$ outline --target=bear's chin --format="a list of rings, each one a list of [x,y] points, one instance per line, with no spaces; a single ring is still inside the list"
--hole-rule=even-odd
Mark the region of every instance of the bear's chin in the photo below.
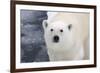
[[[68,44],[64,45],[64,43],[60,42],[54,43],[56,42],[48,42],[47,44],[47,48],[55,51],[61,51],[59,52],[63,51],[67,51],[71,50],[72,46],[73,45],[66,45]]]

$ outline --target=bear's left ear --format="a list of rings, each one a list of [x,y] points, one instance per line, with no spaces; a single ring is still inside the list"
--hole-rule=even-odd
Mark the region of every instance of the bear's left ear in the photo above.
[[[47,20],[43,20],[43,23],[42,24],[44,29],[46,29],[48,26]]]
[[[68,27],[69,30],[71,30],[72,26],[72,24],[69,24]]]

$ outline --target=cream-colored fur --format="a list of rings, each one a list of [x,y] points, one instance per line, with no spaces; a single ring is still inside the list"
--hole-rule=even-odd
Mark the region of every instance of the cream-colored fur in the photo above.
[[[56,13],[51,19],[50,15],[48,15],[48,20],[44,20],[43,22],[44,32],[44,36],[46,43],[48,54],[51,61],[55,61],[68,60],[76,60],[89,59],[89,46],[88,48],[89,44],[88,42],[89,40],[89,14],[87,13],[71,13],[71,12],[69,13],[60,12]],[[52,42],[52,39],[54,35],[58,35],[60,38],[60,39],[59,43],[56,43],[56,44]],[[72,24],[71,30],[68,30],[68,25],[71,24]],[[59,32],[60,29],[63,29],[63,33]],[[50,29],[54,29],[54,32],[50,32]],[[47,26],[44,25],[47,24]]]

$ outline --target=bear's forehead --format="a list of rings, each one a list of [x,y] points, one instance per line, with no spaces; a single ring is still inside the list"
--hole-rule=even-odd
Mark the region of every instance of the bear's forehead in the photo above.
[[[62,21],[54,21],[56,22],[52,22],[50,25],[50,27],[59,28],[63,28],[67,26],[68,24]]]

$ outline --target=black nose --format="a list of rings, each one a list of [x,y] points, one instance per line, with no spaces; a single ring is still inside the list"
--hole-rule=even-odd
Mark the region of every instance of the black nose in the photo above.
[[[57,35],[53,37],[53,42],[57,43],[58,41],[59,43],[59,35],[58,37]]]

